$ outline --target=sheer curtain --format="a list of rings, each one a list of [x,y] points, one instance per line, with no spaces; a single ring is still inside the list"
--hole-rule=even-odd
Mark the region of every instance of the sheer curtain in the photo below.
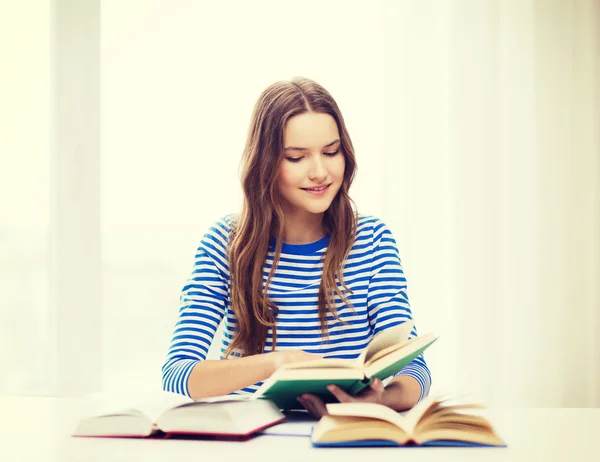
[[[438,387],[476,393],[496,405],[553,406],[600,406],[600,270],[600,190],[599,98],[600,94],[600,4],[593,2],[461,1],[450,2],[384,3],[386,62],[386,93],[384,170],[384,214],[400,234],[412,303],[419,311],[421,323],[443,334],[439,345],[428,356]]]
[[[50,9],[47,2],[37,2],[37,15],[31,15],[31,6],[23,2],[16,3],[0,2],[0,60],[2,67],[0,74],[0,366],[3,372],[0,378],[0,394],[49,393],[46,379],[53,373],[46,356],[49,342],[47,327],[50,318],[48,277],[50,205],[47,199],[50,180],[50,117],[49,58]]]

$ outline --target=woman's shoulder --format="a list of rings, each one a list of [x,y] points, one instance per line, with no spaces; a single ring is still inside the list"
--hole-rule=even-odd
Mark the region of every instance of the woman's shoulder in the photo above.
[[[358,219],[357,236],[357,241],[370,242],[375,248],[379,248],[381,246],[390,246],[397,247],[396,238],[391,230],[383,219],[370,215],[359,215]]]
[[[229,213],[219,218],[218,222],[223,226],[227,228],[227,229],[229,233],[234,226],[237,221],[239,216],[239,213]]]
[[[221,248],[221,250],[225,249],[231,233],[235,225],[238,214],[231,213],[229,214],[223,215],[211,221],[206,230],[202,239],[203,244],[211,243],[212,245],[216,245]]]
[[[370,234],[372,235],[379,234],[384,230],[389,230],[385,222],[381,218],[371,215],[363,214],[359,213],[357,219],[357,235]]]
[[[223,215],[218,218],[213,220],[209,227],[209,231],[218,231],[226,235],[230,234],[235,225],[238,217],[238,213],[228,213],[230,214]]]

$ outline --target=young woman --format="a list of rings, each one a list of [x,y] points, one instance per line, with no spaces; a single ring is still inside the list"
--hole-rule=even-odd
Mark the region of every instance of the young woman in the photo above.
[[[311,359],[317,355],[328,358],[356,358],[378,332],[411,319],[405,279],[394,237],[381,219],[356,213],[348,193],[356,170],[354,150],[341,113],[332,96],[322,87],[309,79],[298,78],[272,84],[260,96],[254,109],[243,157],[242,185],[245,200],[240,214],[223,216],[208,231],[200,242],[191,276],[182,291],[179,317],[162,371],[163,389],[198,398],[234,393],[251,393],[282,364]],[[431,375],[421,355],[394,376],[386,387],[377,379],[368,390],[351,397],[333,385],[330,390],[339,401],[361,400],[381,403],[399,411],[411,408],[430,391]],[[220,360],[206,360],[208,349],[223,317],[225,324]],[[307,409],[318,416],[326,412],[324,404],[316,395],[304,394],[297,399]]]

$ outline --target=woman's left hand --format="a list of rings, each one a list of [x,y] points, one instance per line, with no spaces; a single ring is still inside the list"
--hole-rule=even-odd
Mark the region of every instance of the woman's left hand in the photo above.
[[[382,404],[385,391],[385,387],[379,378],[375,378],[370,386],[357,395],[353,396],[348,394],[335,385],[328,385],[327,388],[341,403],[348,402],[366,402]],[[306,393],[299,396],[297,399],[303,406],[306,409],[317,418],[327,414],[326,405],[317,395]]]

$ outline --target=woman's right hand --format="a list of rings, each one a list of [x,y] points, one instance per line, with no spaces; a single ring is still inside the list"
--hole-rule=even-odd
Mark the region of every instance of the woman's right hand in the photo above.
[[[318,354],[309,353],[302,350],[283,350],[270,353],[268,354],[273,355],[273,361],[274,371],[283,365],[287,364],[310,361],[324,358],[323,356]]]

